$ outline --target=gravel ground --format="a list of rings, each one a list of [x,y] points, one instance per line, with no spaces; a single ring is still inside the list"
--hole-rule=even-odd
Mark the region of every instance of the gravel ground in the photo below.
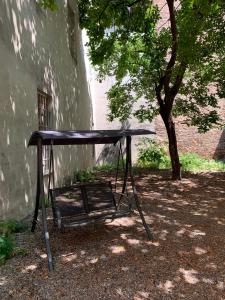
[[[136,178],[137,188],[140,194],[141,203],[147,220],[151,227],[154,235],[154,241],[148,241],[137,214],[130,218],[123,218],[108,224],[101,224],[80,229],[68,230],[64,233],[58,232],[49,220],[49,227],[52,249],[55,259],[55,271],[48,273],[45,249],[40,228],[37,229],[34,235],[29,233],[20,234],[17,239],[20,244],[27,249],[28,255],[24,257],[17,256],[7,261],[5,265],[0,268],[0,299],[91,299],[131,299],[135,300],[156,299],[225,299],[225,175],[221,173],[200,174],[196,175],[186,174],[181,182],[168,181],[169,175],[166,171],[148,172],[142,171]]]

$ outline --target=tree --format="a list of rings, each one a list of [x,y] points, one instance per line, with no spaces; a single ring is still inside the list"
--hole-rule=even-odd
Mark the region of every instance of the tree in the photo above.
[[[177,144],[174,121],[174,117],[181,115],[185,117],[185,122],[189,125],[197,126],[200,132],[204,132],[215,126],[222,126],[220,117],[217,112],[218,100],[225,96],[225,87],[224,83],[225,65],[224,51],[225,47],[225,5],[223,0],[165,0],[164,7],[168,7],[168,19],[166,23],[160,24],[160,11],[162,7],[157,6],[157,1],[147,0],[78,0],[81,27],[86,29],[89,39],[88,45],[91,62],[96,67],[100,80],[107,76],[115,76],[115,83],[108,92],[110,112],[109,116],[110,120],[117,118],[124,120],[133,115],[141,121],[147,120],[151,122],[156,115],[160,114],[165,125],[168,137],[173,179],[181,179],[180,165]],[[145,98],[144,102],[139,100]]]

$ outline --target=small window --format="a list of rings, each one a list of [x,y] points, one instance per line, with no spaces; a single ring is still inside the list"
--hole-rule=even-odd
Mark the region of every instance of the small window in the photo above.
[[[45,130],[49,130],[50,128],[50,110],[51,100],[51,96],[38,89],[37,93],[38,101],[38,129],[43,131]],[[49,169],[50,151],[49,146],[44,146],[43,149],[43,171],[44,175],[48,174],[49,173]]]
[[[68,10],[68,33],[69,47],[70,53],[75,63],[77,63],[77,59],[76,42],[76,28],[75,17],[75,13],[71,6],[70,7],[69,3],[67,4]]]

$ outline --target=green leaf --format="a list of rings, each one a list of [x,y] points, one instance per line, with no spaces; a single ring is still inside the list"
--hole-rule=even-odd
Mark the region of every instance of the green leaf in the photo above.
[[[52,11],[56,11],[58,8],[58,4],[57,6],[56,0],[39,0],[38,3],[42,8],[46,9],[50,9]]]

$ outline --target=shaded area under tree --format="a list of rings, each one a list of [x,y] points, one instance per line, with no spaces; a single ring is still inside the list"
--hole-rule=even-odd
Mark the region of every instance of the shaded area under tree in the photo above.
[[[100,225],[79,230],[69,230],[62,234],[56,233],[49,220],[52,239],[52,246],[56,255],[57,271],[49,275],[46,265],[45,247],[40,238],[43,234],[38,230],[34,236],[27,235],[23,236],[23,240],[30,254],[23,258],[16,257],[9,261],[1,269],[1,295],[4,300],[8,297],[35,298],[56,299],[123,299],[223,299],[225,288],[224,262],[225,258],[224,248],[225,244],[224,188],[225,182],[224,173],[211,173],[192,175],[184,172],[184,179],[180,182],[168,181],[169,171],[160,171],[151,172],[142,170],[136,177],[137,188],[142,197],[142,205],[146,219],[153,229],[155,241],[146,241],[145,233],[139,220],[135,215],[132,219],[125,218],[105,225]]]

